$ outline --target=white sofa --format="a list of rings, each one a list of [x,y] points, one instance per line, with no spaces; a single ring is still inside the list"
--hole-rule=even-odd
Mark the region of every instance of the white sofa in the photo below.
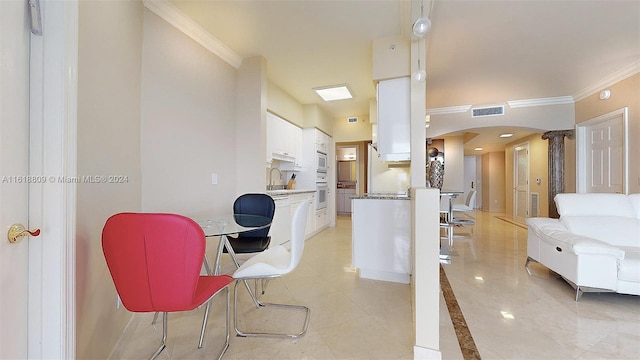
[[[530,275],[529,263],[533,260],[556,272],[576,288],[576,302],[584,291],[612,291],[618,293],[640,295],[640,194],[625,195],[621,194],[586,193],[584,194],[559,194],[554,198],[561,219],[541,218],[527,218],[528,231],[527,250],[528,257],[525,266]]]

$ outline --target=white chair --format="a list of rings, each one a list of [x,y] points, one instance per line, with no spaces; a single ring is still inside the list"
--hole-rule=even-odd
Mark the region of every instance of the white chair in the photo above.
[[[453,228],[452,230],[453,225],[449,223],[450,219],[449,220],[450,210],[450,195],[440,195],[440,211],[439,209],[440,217],[440,228],[446,232],[446,237],[448,241],[450,248],[453,244]]]
[[[474,211],[475,205],[476,194],[476,190],[470,190],[470,191],[467,196],[465,204],[453,204],[452,209],[453,207],[453,211],[466,212],[470,212]]]
[[[281,245],[272,247],[252,257],[245,262],[236,270],[232,276],[236,281],[234,292],[234,324],[236,332],[239,336],[245,337],[252,336],[260,336],[294,338],[298,338],[305,334],[308,327],[310,316],[310,310],[306,306],[296,305],[262,303],[255,296],[254,301],[258,308],[272,306],[297,310],[303,310],[306,314],[302,331],[295,334],[289,334],[258,332],[248,332],[238,329],[238,282],[246,280],[259,280],[276,278],[291,272],[296,268],[299,263],[303,253],[305,237],[305,230],[308,212],[310,204],[308,199],[299,205],[294,214],[292,219],[291,238],[291,247],[290,251]]]

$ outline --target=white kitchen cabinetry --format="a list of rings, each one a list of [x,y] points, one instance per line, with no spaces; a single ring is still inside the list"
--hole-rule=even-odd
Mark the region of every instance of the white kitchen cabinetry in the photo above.
[[[355,195],[356,191],[355,189],[343,188],[338,188],[337,191],[336,205],[338,213],[352,213],[351,204],[351,196]]]
[[[353,199],[352,228],[352,259],[353,267],[358,268],[360,277],[365,278],[403,283],[409,283],[411,271],[411,201],[406,199],[358,199]]]
[[[290,203],[288,196],[274,196],[273,198],[276,206],[273,220],[270,229],[269,234],[271,237],[271,241],[269,247],[282,244],[288,241],[290,237],[291,226]]]
[[[309,198],[310,202],[309,211],[307,219],[307,225],[305,233],[305,238],[307,238],[311,236],[311,235],[315,233],[315,211],[316,213],[315,206],[315,193],[310,193],[310,197]]]
[[[319,231],[326,227],[328,223],[327,209],[325,207],[324,209],[318,210],[315,213],[315,231]]]
[[[315,233],[315,194],[312,192],[299,192],[297,193],[271,195],[276,205],[276,209],[270,230],[271,240],[270,246],[286,244],[290,241],[290,234],[293,215],[298,207],[303,201],[308,200],[310,204],[305,231],[305,238],[308,238]]]
[[[272,160],[278,160],[286,162],[293,163],[297,166],[301,166],[302,144],[302,129],[295,125],[271,113],[267,113],[267,157],[267,162],[272,162]]]
[[[308,200],[310,203],[309,211],[307,217],[305,232],[305,238],[309,235],[314,231],[315,227],[315,221],[314,217],[315,207],[315,195],[312,193],[301,193],[297,194],[293,194],[289,196],[290,202],[290,215],[292,219],[297,208],[303,201]]]
[[[315,137],[316,151],[326,153],[330,143],[330,137],[324,133],[316,129],[315,132]]]
[[[380,81],[377,86],[377,145],[379,156],[382,161],[403,161],[410,160],[410,77],[403,77],[401,78]]]

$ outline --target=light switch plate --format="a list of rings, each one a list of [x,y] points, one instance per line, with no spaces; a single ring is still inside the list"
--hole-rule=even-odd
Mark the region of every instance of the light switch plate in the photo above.
[[[213,185],[217,185],[218,183],[218,174],[216,173],[212,173],[211,178],[211,182]]]

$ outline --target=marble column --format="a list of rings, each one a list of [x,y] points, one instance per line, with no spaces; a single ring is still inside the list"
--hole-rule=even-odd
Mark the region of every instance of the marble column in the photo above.
[[[572,139],[575,131],[571,130],[546,131],[542,136],[542,140],[549,140],[548,151],[548,189],[549,217],[554,218],[559,218],[554,198],[556,194],[565,192],[564,163],[565,156],[564,145],[564,138],[566,137]]]

